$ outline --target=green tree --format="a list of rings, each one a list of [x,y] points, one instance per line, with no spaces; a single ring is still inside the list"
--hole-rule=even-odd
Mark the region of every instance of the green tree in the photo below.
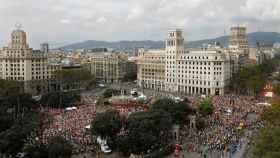
[[[128,157],[130,154],[130,147],[131,145],[129,141],[130,141],[129,138],[131,138],[127,135],[123,135],[116,138],[116,145],[119,151],[121,151],[123,155],[124,153],[125,157]]]
[[[170,114],[166,112],[161,110],[156,110],[158,111],[140,112],[131,114],[128,119],[128,135],[126,139],[125,137],[126,142],[126,146],[129,146],[129,149],[130,153],[136,154],[138,155],[142,153],[147,153],[149,150],[152,151],[159,149],[161,146],[165,145],[170,141],[168,138],[169,133],[172,126],[172,120]]]
[[[194,112],[194,110],[187,104],[183,102],[175,102],[174,100],[166,98],[165,98],[157,100],[155,103],[154,102],[151,108],[152,111],[158,110],[162,110],[170,114],[172,119],[172,122],[175,124],[185,124],[187,119],[187,116],[190,114]]]
[[[276,100],[272,105],[272,106],[265,109],[262,115],[262,118],[265,122],[266,120],[266,125],[269,126],[280,126],[280,99]]]
[[[4,104],[9,106],[11,105],[15,105],[13,106],[18,105],[14,108],[21,108],[16,110],[22,110],[22,111],[24,110],[29,111],[33,108],[36,108],[37,107],[36,102],[32,97],[30,94],[22,93],[20,94],[19,94],[15,96],[7,96],[4,101],[3,103],[2,101],[2,105]]]
[[[50,93],[42,96],[40,103],[44,106],[51,106],[53,108],[64,108],[69,106],[69,104],[78,103],[80,103],[81,99],[81,95],[77,93],[69,92],[58,92],[54,93]]]
[[[122,121],[121,117],[117,111],[107,111],[103,113],[97,113],[97,114],[94,120],[92,121],[91,126],[91,133],[98,136],[105,137],[114,138],[119,132],[122,126]]]
[[[14,96],[19,94],[22,93],[22,84],[20,82],[7,80],[0,79],[0,98],[3,97],[10,96]]]
[[[18,120],[16,120],[14,124],[8,129],[0,133],[0,153],[2,153],[8,155],[14,155],[22,150],[24,146],[25,142],[27,138],[32,132],[39,133],[40,129],[42,126],[44,118],[44,117],[41,113],[28,112],[26,115]]]
[[[280,117],[279,119],[280,111],[280,99],[277,99],[272,105],[271,107],[267,107],[264,111],[262,115],[262,118],[266,127],[267,128],[262,129],[257,138],[254,147],[254,156],[257,158],[273,158],[280,157]]]
[[[213,105],[212,105],[211,101],[207,100],[202,100],[204,101],[201,101],[198,107],[198,112],[203,116],[211,115],[213,113],[214,109]]]
[[[104,99],[112,97],[113,93],[113,89],[107,88],[109,89],[106,89],[103,93],[103,98],[106,98]]]
[[[254,154],[256,158],[273,158],[280,157],[280,128],[278,125],[278,127],[267,129],[267,128],[262,130],[256,140],[255,145]]]
[[[276,70],[276,69],[279,65],[279,58],[275,58],[277,59],[268,60],[263,63],[259,65],[256,65],[245,67],[239,70],[232,78],[230,83],[229,88],[237,93],[246,94],[251,94],[255,95],[259,94],[266,83],[266,80],[267,76],[270,76],[272,72]]]
[[[22,83],[14,81],[0,80],[0,140],[0,153],[9,156],[9,155],[13,156],[22,150],[26,142],[26,140],[31,133],[39,134],[43,126],[43,122],[45,118],[40,112],[34,110],[37,108],[36,103],[32,98],[30,94],[23,93],[22,88]]]
[[[80,69],[65,69],[54,72],[55,77],[59,80],[61,87],[60,91],[61,90],[65,91],[65,90],[69,91],[76,89],[85,88],[89,89],[88,88],[95,84],[95,77],[87,70],[83,68],[78,68]]]
[[[11,111],[10,107],[6,105],[1,105],[0,110],[0,134],[3,130],[4,131],[10,128],[14,123],[14,118],[13,111]]]
[[[245,83],[247,86],[248,92],[254,94],[252,95],[256,95],[260,93],[262,89],[263,86],[264,88],[265,84],[266,80],[265,80],[264,76],[260,75],[258,76],[250,76],[246,82]]]
[[[280,84],[278,83],[275,87],[276,94],[279,96],[280,94]]]
[[[51,138],[49,143],[47,147],[48,153],[48,158],[70,158],[72,156],[73,146],[66,140],[62,137],[58,136]]]
[[[24,149],[24,152],[28,154],[30,158],[48,158],[48,153],[46,145],[39,143],[41,142],[37,142],[34,144],[27,145]]]

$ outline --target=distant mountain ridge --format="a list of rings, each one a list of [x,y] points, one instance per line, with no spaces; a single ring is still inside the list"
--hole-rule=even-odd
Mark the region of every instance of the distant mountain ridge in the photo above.
[[[102,41],[91,40],[87,40],[87,41],[71,44],[60,48],[65,49],[84,49],[103,48],[113,48],[117,49],[132,48],[144,47],[147,48],[163,48],[164,46],[164,42],[162,41],[153,41],[149,40],[141,41],[118,41],[114,42]]]
[[[149,40],[139,41],[119,41],[113,42],[103,41],[89,40],[83,42],[75,43],[61,47],[61,49],[86,49],[101,48],[105,48],[122,49],[137,48],[142,47],[151,49],[164,48],[165,46],[165,42],[163,41],[153,41]],[[266,46],[271,46],[276,42],[280,42],[280,33],[274,32],[254,32],[248,34],[248,38],[250,47],[256,47],[256,43],[258,42]],[[202,47],[203,44],[212,44],[216,42],[218,42],[227,48],[228,44],[228,36],[222,36],[216,38],[200,40],[196,41],[186,41],[185,46],[189,48],[193,48]]]

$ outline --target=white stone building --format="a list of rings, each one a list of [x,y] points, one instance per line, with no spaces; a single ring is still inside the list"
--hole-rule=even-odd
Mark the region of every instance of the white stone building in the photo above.
[[[16,29],[11,34],[11,41],[7,47],[3,47],[0,51],[0,79],[19,81],[23,83],[23,87],[25,92],[35,94],[49,91],[56,88],[51,86],[51,81],[53,78],[53,72],[60,69],[60,65],[52,65],[48,64],[47,54],[40,51],[34,50],[28,46],[26,34],[22,29]]]
[[[174,93],[194,94],[219,95],[224,94],[226,86],[228,85],[231,75],[231,59],[229,54],[220,49],[214,48],[215,49],[207,48],[187,51],[184,47],[184,40],[181,30],[176,29],[168,31],[168,37],[166,41],[166,49],[162,50],[142,51],[138,57],[138,71],[137,75],[138,81],[138,85],[142,87],[147,88]]]
[[[136,76],[136,72],[137,70],[135,62],[128,59],[128,55],[123,53],[109,52],[99,52],[101,53],[96,53],[92,55],[89,59],[90,70],[92,74],[96,77],[96,80],[105,82],[106,83],[119,83],[126,80],[129,80],[131,77]]]

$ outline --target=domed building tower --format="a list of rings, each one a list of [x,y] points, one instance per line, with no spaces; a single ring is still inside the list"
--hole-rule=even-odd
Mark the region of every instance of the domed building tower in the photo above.
[[[16,29],[12,31],[10,38],[10,42],[7,47],[3,47],[3,48],[0,52],[0,77],[1,79],[17,81],[23,83],[22,89],[27,93],[36,94],[42,93],[49,90],[47,81],[52,78],[52,72],[60,68],[57,66],[53,66],[48,64],[47,54],[40,51],[29,48],[27,41],[27,37],[26,32],[22,30],[18,24]]]

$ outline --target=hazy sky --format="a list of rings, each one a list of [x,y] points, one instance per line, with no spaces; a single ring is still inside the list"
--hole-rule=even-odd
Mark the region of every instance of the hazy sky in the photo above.
[[[31,46],[37,48],[39,44],[46,41],[54,44],[71,43],[90,39],[111,41],[122,40],[164,40],[166,36],[166,31],[170,28],[178,27],[184,30],[185,40],[189,41],[206,38],[210,38],[223,35],[225,29],[228,34],[229,26],[237,24],[245,24],[248,28],[248,32],[253,32],[259,30],[280,32],[280,0],[0,0],[0,48],[9,42],[9,37],[10,33],[14,28],[15,23],[19,22],[23,25],[23,29],[28,32],[28,40]]]

